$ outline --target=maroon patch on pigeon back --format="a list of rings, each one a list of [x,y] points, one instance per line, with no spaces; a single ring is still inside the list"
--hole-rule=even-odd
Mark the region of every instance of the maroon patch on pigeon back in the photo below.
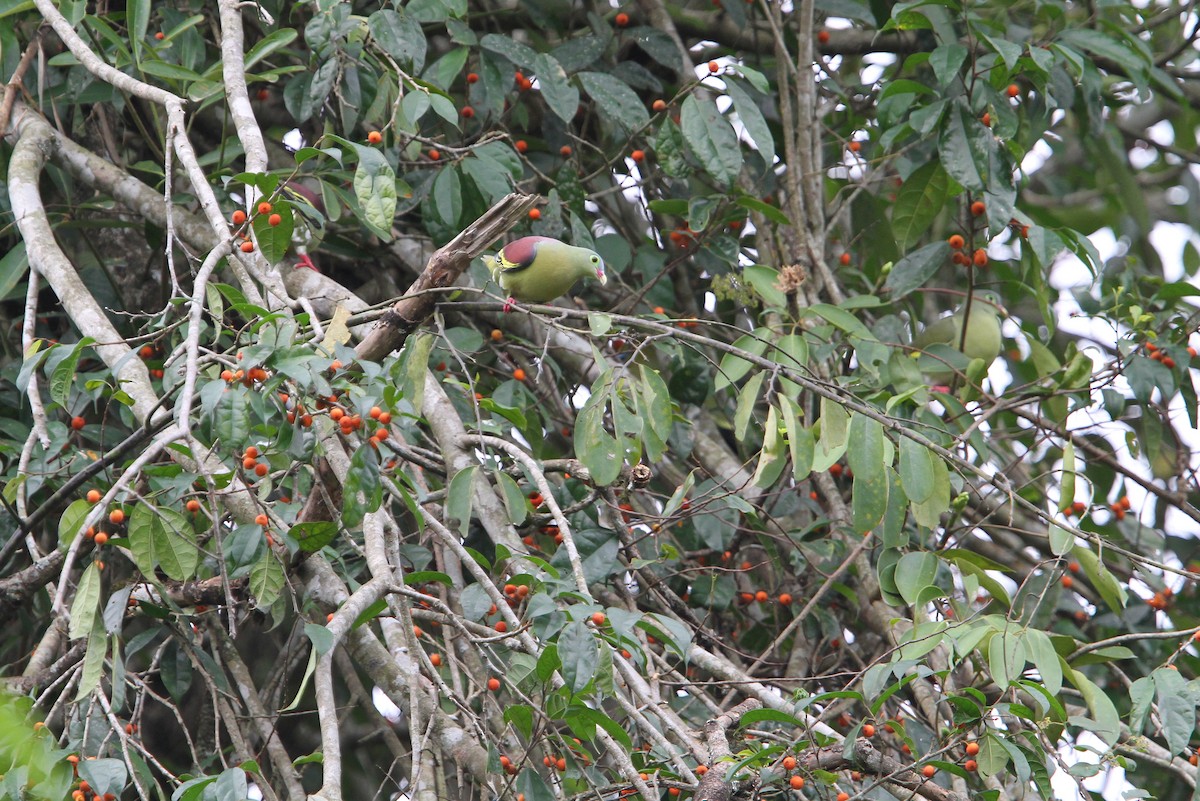
[[[551,241],[549,237],[535,236],[527,236],[509,243],[502,248],[502,255],[504,260],[519,267],[526,267],[535,259],[537,245],[544,241]]]

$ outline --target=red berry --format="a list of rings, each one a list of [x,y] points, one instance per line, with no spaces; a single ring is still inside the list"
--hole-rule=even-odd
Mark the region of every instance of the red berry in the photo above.
[[[976,217],[981,216],[986,212],[986,206],[983,201],[977,200],[971,204],[970,209],[971,214]]]
[[[379,144],[382,140],[382,135],[380,131],[373,130],[368,133],[367,138],[368,142],[372,144]]]
[[[720,65],[716,60],[708,62],[708,68],[709,72],[714,74],[718,72],[720,68]]]
[[[517,140],[515,143],[515,148],[518,152],[523,154],[527,152],[528,148],[528,143],[524,140]]]
[[[473,84],[479,82],[479,74],[472,72],[467,74],[466,78],[467,84]]]
[[[254,243],[250,241],[246,241],[241,244],[240,248],[242,252],[247,253],[251,253],[254,249]]]
[[[440,160],[441,156],[440,152],[436,149],[432,149],[428,151],[428,156],[431,160],[436,161]]]
[[[474,108],[468,105],[463,107],[461,111],[462,117],[466,119],[470,119],[474,117],[475,113]]]
[[[81,416],[75,416],[70,420],[70,425],[72,429],[77,431],[82,429],[86,424],[86,420]]]
[[[817,37],[819,44],[827,44],[830,40],[830,35],[829,31],[823,29],[818,32]]]
[[[851,264],[851,257],[849,253],[845,252],[840,255],[839,260],[840,264],[844,266]]]
[[[657,113],[659,113],[666,110],[667,106],[666,102],[661,99],[656,99],[652,105],[652,110]]]
[[[495,677],[492,677],[488,679],[487,685],[489,690],[493,692],[497,692],[501,688],[501,683],[499,679]]]
[[[528,215],[530,219],[535,221],[540,219],[542,214],[540,209],[534,208],[529,210]]]
[[[1007,96],[1010,98],[1015,98],[1020,94],[1020,89],[1018,85],[1014,84],[1010,84],[1007,88]]]
[[[615,18],[615,24],[619,27],[625,27],[629,24],[630,20],[629,15],[623,12],[617,14]]]
[[[640,163],[644,161],[645,155],[645,151],[638,149],[631,152],[631,157],[636,163]]]
[[[155,34],[155,39],[161,41],[165,39],[165,33],[164,33],[160,31]]]

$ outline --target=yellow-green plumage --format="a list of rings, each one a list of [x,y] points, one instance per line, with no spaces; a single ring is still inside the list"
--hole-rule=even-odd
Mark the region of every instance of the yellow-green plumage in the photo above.
[[[960,309],[950,316],[941,319],[929,325],[914,337],[913,343],[916,348],[924,350],[936,345],[944,345],[960,351],[969,359],[980,359],[989,364],[999,355],[1002,345],[1001,322],[996,308],[988,302],[976,301],[971,304],[965,340],[962,335],[964,315],[964,310]],[[949,369],[931,369],[927,365],[930,360],[923,360],[922,369],[936,380],[948,380],[955,372]]]
[[[509,299],[535,303],[545,303],[563,295],[580,279],[594,277],[604,285],[607,280],[602,259],[594,250],[572,246],[552,238],[531,236],[516,240],[506,245],[494,256],[484,256],[483,260],[495,279],[508,295]]]

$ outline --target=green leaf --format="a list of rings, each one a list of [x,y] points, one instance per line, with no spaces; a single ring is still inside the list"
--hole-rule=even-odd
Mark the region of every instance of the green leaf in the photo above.
[[[1082,673],[1074,670],[1068,670],[1064,672],[1068,679],[1082,694],[1091,713],[1094,724],[1088,727],[1111,747],[1120,739],[1120,717],[1112,701],[1105,692]]]
[[[1051,695],[1058,695],[1062,688],[1063,676],[1060,658],[1056,651],[1048,634],[1041,630],[1030,628],[1025,631],[1025,641],[1027,656],[1037,670],[1041,677],[1041,683]]]
[[[71,607],[68,635],[71,640],[89,637],[97,621],[97,613],[99,609],[101,586],[101,576],[98,566],[92,561],[84,570],[80,578]]]
[[[259,248],[266,260],[273,264],[282,261],[291,245],[294,228],[294,217],[290,204],[284,202],[274,203],[273,214],[279,214],[281,224],[274,226],[270,225],[270,215],[259,214],[254,217],[253,228]]]
[[[967,190],[982,191],[986,184],[985,177],[988,171],[988,147],[982,137],[991,137],[992,133],[964,107],[956,104],[945,117],[938,145],[941,163],[948,174]]]
[[[940,45],[930,54],[929,61],[940,86],[945,88],[958,78],[959,72],[969,52],[966,47],[956,42],[949,42]]]
[[[383,155],[377,150],[370,148],[359,148],[359,162],[356,168],[353,181],[356,198],[365,215],[365,222],[374,233],[386,241],[390,241],[392,237],[391,231],[397,203],[396,180],[394,171]]]
[[[596,672],[598,661],[598,651],[595,637],[582,620],[569,623],[559,635],[558,646],[559,655],[562,660],[561,671],[567,686],[573,694],[581,692],[591,681]]]
[[[739,393],[733,421],[733,433],[738,442],[746,441],[749,426],[761,389],[766,377],[766,372],[758,372],[749,379]]]
[[[348,529],[356,528],[361,524],[365,514],[374,512],[381,507],[383,494],[378,451],[365,442],[357,448],[351,458],[351,464],[343,489],[342,514],[341,524]]]
[[[921,167],[907,178],[897,194],[892,213],[892,225],[897,245],[904,250],[911,248],[929,228],[940,213],[950,195],[948,176],[940,164],[934,161]]]
[[[480,39],[480,46],[484,49],[502,55],[518,67],[527,68],[533,68],[536,59],[538,54],[526,45],[517,42],[510,37],[494,34],[487,34]]]
[[[382,9],[372,13],[368,19],[368,24],[371,35],[380,46],[403,66],[411,65],[412,71],[417,74],[423,69],[427,46],[426,38],[419,22],[410,15],[390,9]]]
[[[776,152],[774,138],[763,114],[756,101],[740,85],[738,81],[728,78],[724,81],[726,92],[732,101],[736,114],[761,155],[768,170],[773,169]]]
[[[93,344],[95,340],[90,337],[84,337],[72,347],[66,357],[55,366],[50,377],[50,391],[52,400],[65,409],[67,408],[73,383],[78,371],[78,366],[83,350]]]
[[[937,571],[939,561],[936,555],[928,552],[913,552],[902,556],[896,569],[896,586],[902,598],[910,605],[915,603],[920,593],[925,587],[933,585]]]
[[[330,521],[306,521],[292,527],[287,534],[297,541],[301,550],[308,553],[317,552],[336,539],[339,529],[337,523]]]
[[[737,136],[729,122],[720,113],[714,101],[690,93],[681,105],[680,124],[684,139],[693,158],[703,166],[719,185],[728,187],[735,183],[743,163],[743,159]]]
[[[1166,736],[1168,750],[1174,754],[1185,753],[1196,725],[1196,706],[1194,693],[1188,691],[1187,683],[1177,669],[1159,668],[1152,673],[1156,694],[1156,700],[1164,735]]]
[[[714,382],[714,391],[718,391],[739,381],[756,366],[751,362],[734,353],[726,353],[721,359]],[[744,335],[734,342],[732,347],[748,354],[762,357],[769,345],[768,339],[770,332],[766,329],[757,329],[754,334]]]
[[[447,492],[445,510],[448,525],[458,529],[463,536],[467,535],[471,518],[474,488],[474,480],[478,467],[473,465],[456,472],[451,480]]]
[[[897,300],[923,286],[937,271],[940,267],[944,266],[950,255],[950,247],[946,242],[941,241],[928,244],[909,254],[894,265],[884,284],[883,291],[893,300]]]
[[[0,259],[0,299],[7,299],[19,282],[25,275],[28,270],[29,266],[26,248],[23,240],[18,240]]]
[[[85,520],[92,508],[92,504],[83,498],[73,501],[64,511],[60,518],[58,533],[58,548],[65,550],[69,548],[75,537],[79,534]]]
[[[577,112],[580,100],[579,91],[569,83],[565,70],[554,57],[546,53],[541,53],[536,56],[532,67],[537,77],[538,87],[551,110],[564,122],[570,122]]]
[[[922,503],[931,498],[936,488],[935,471],[934,463],[936,459],[935,455],[925,446],[908,437],[901,436],[899,446],[899,477],[905,494],[911,502]]]
[[[765,306],[772,308],[785,308],[787,303],[786,294],[779,288],[778,279],[778,271],[772,268],[760,265],[746,265],[742,271],[745,278],[762,300]]]
[[[1058,525],[1052,522],[1048,528],[1050,549],[1052,554],[1060,556],[1072,550],[1075,544],[1075,535]]]
[[[574,447],[579,458],[588,469],[597,486],[605,486],[615,481],[619,475],[624,461],[621,449],[615,437],[608,433],[604,424],[607,390],[597,391],[596,387],[602,386],[609,380],[607,372],[593,387],[594,393],[577,416],[574,434]]]
[[[161,569],[172,579],[183,581],[193,578],[200,563],[201,554],[192,539],[191,521],[180,513],[168,508],[154,508],[146,504],[137,504],[133,509],[128,522],[128,538],[131,554],[140,571],[148,578],[156,575],[156,570]]]
[[[263,610],[270,608],[278,598],[285,583],[285,578],[282,566],[270,549],[266,549],[256,564],[252,567],[249,577],[249,587],[258,609]]]
[[[635,91],[623,81],[608,74],[597,72],[580,72],[577,77],[584,92],[596,102],[603,114],[603,120],[617,124],[626,134],[637,132],[649,124],[650,118],[643,103]]]
[[[463,203],[460,178],[457,170],[452,166],[447,166],[440,170],[433,183],[433,193],[434,205],[443,222],[448,228],[457,228],[461,216]]]
[[[1002,691],[1006,689],[1015,679],[1019,678],[1024,669],[1026,654],[1022,632],[1016,629],[1011,628],[996,633],[989,642],[988,651],[989,669],[993,679]]]

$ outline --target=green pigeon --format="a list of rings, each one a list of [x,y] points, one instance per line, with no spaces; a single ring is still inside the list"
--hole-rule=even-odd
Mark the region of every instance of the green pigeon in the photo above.
[[[957,352],[961,343],[962,349],[961,353],[968,360],[980,359],[989,365],[999,355],[1002,345],[1000,310],[992,302],[977,299],[971,303],[965,341],[962,337],[964,309],[960,308],[952,315],[942,318],[926,327],[914,337],[913,344],[917,349],[926,350],[938,345],[945,346]],[[921,369],[931,378],[937,381],[949,381],[955,374],[952,353],[940,358],[931,352],[930,357],[922,360]]]
[[[484,256],[483,260],[497,283],[509,294],[503,310],[507,313],[515,300],[536,303],[545,303],[565,294],[579,279],[595,277],[602,285],[607,283],[604,261],[594,250],[573,246],[552,238],[539,236],[527,236],[507,244],[494,256]]]

